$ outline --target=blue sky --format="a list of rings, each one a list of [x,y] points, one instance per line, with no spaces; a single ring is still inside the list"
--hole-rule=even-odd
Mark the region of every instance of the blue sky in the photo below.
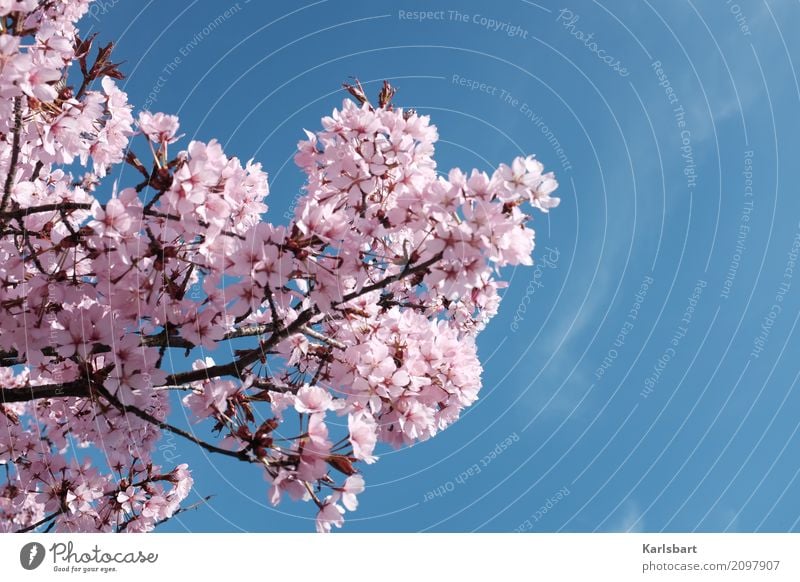
[[[800,530],[798,335],[800,265],[792,266],[792,248],[800,229],[800,204],[792,180],[800,133],[798,115],[800,46],[791,24],[800,21],[800,5],[786,0],[702,3],[691,0],[624,2],[430,1],[318,2],[197,0],[178,3],[107,0],[97,5],[81,27],[118,40],[116,55],[129,77],[124,83],[133,103],[180,116],[187,139],[220,139],[229,154],[260,160],[271,175],[270,219],[282,223],[303,181],[291,160],[297,140],[342,101],[340,83],[355,74],[374,92],[383,78],[400,87],[396,102],[431,115],[442,136],[437,149],[439,166],[490,169],[520,154],[534,153],[559,177],[562,205],[548,217],[537,216],[537,267],[505,272],[511,283],[498,316],[478,340],[485,369],[482,397],[457,424],[429,442],[398,451],[384,450],[380,462],[365,469],[368,488],[346,526],[347,531],[778,531]],[[167,531],[310,531],[314,508],[305,504],[267,505],[266,485],[257,469],[206,455],[170,437],[159,455],[193,466],[197,495],[216,495],[210,505],[165,525]],[[173,421],[187,425],[180,410]],[[123,172],[121,184],[137,178]]]

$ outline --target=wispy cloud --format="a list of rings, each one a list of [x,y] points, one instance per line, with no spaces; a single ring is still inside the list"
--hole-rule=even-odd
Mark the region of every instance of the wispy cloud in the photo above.
[[[616,516],[612,517],[611,523],[609,527],[606,531],[611,532],[641,532],[645,531],[645,524],[642,515],[642,510],[638,502],[634,500],[627,500],[619,509]]]

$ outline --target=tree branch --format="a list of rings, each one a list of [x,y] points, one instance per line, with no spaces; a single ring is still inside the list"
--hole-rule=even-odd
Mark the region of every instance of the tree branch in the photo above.
[[[244,328],[227,333],[224,339],[229,339],[251,335],[262,335],[271,330],[272,334],[266,339],[260,342],[258,347],[246,351],[240,357],[225,364],[170,375],[163,386],[177,386],[224,376],[229,376],[241,379],[243,371],[258,360],[268,351],[284,339],[296,333],[304,333],[304,328],[313,331],[307,325],[320,311],[316,305],[302,312],[289,326],[276,330],[270,324]],[[0,402],[8,403],[29,401],[41,398],[66,397],[70,396],[85,397],[89,395],[89,387],[85,380],[65,384],[35,386],[17,389],[0,389]],[[443,257],[441,252],[423,262],[412,266],[408,264],[401,270],[361,289],[345,295],[342,300],[331,305],[337,307],[361,296],[380,289],[414,274],[424,272]],[[180,345],[168,344],[174,347],[184,347],[191,343],[181,338],[157,335],[151,337],[155,341],[174,341]],[[180,434],[179,430],[151,417],[157,423],[165,424],[161,428]],[[132,414],[137,414],[136,410],[131,410]],[[189,437],[194,438],[188,433],[184,434]],[[161,345],[160,343],[145,345]],[[325,335],[321,337],[329,340]],[[139,410],[140,414],[147,414]],[[150,419],[142,417],[145,421]]]
[[[165,523],[179,514],[198,509],[198,508],[207,503],[215,496],[213,495],[209,495],[202,498],[202,500],[195,503],[186,507],[183,507],[176,510],[171,517],[163,519],[155,523],[153,527],[157,527]]]
[[[2,199],[0,202],[0,213],[4,213],[8,204],[13,184],[20,151],[20,136],[22,121],[22,96],[17,96],[14,100],[14,125],[12,129],[13,135],[11,157],[9,167],[4,186]],[[0,231],[5,227],[6,219],[0,217]]]
[[[60,212],[74,210],[87,210],[91,209],[91,204],[87,203],[69,202],[48,204],[26,208],[22,208],[11,211],[0,212],[0,220],[5,220],[23,218],[31,214],[49,212]]]
[[[61,515],[66,510],[61,509],[45,517],[41,520],[35,523],[20,529],[14,533],[27,533],[33,531],[39,527]]]
[[[177,335],[168,335],[164,332],[150,336],[144,336],[142,339],[142,345],[147,346],[178,348],[192,349],[196,346],[191,342]],[[225,334],[222,341],[236,338],[263,335],[272,330],[272,327],[269,323],[264,325],[259,325],[247,326],[233,330]]]
[[[334,339],[328,337],[321,333],[306,325],[301,328],[302,333],[329,345],[335,347],[339,349],[344,349],[346,348],[345,344]]]
[[[34,386],[28,388],[12,389],[0,389],[0,400],[4,403],[23,402],[37,399],[63,397],[77,397],[88,398],[91,394],[90,385],[86,378],[65,384]],[[125,404],[113,395],[104,387],[95,385],[96,392],[109,402],[113,406],[125,414],[130,414],[186,439],[210,452],[222,454],[241,460],[250,461],[249,457],[242,451],[232,451],[220,448],[199,439],[190,433],[163,421],[136,407]]]
[[[319,307],[315,305],[301,313],[294,321],[284,328],[275,331],[256,348],[249,350],[237,359],[226,364],[170,375],[166,381],[166,385],[179,385],[224,376],[232,376],[241,379],[241,372],[260,358],[262,354],[270,349],[287,337],[301,331],[320,311]],[[363,288],[345,295],[341,301],[332,303],[332,307],[336,307],[376,290],[380,289],[411,275],[425,271],[442,258],[444,253],[440,252],[427,260],[411,267],[409,263],[400,271]]]
[[[221,454],[235,458],[239,460],[250,461],[250,459],[244,451],[233,451],[217,447],[199,439],[190,433],[163,421],[136,407],[123,403],[103,387],[97,387],[97,392],[116,408],[126,414],[130,413],[139,418],[184,438],[196,444],[209,452]]]
[[[381,289],[410,275],[426,271],[443,257],[443,253],[441,251],[429,259],[412,267],[408,264],[399,272],[393,275],[388,276],[383,279],[344,296],[341,302],[334,303],[334,305],[340,305],[366,294]]]
[[[32,386],[21,388],[0,388],[0,402],[5,404],[19,402],[24,402],[46,398],[85,397],[89,397],[89,386],[85,379],[80,379],[69,383]]]

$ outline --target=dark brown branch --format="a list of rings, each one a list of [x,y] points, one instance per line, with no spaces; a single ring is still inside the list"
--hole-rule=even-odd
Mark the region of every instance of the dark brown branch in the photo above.
[[[170,375],[163,386],[179,386],[193,382],[224,376],[240,378],[245,369],[257,361],[266,353],[284,339],[296,333],[300,333],[321,310],[315,306],[301,313],[294,321],[284,328],[272,331],[272,325],[254,326],[231,332],[225,338],[242,337],[246,335],[260,335],[271,330],[272,334],[255,348],[245,351],[239,358],[225,364]],[[65,397],[69,396],[86,397],[90,393],[85,379],[67,384],[34,386],[28,388],[10,389],[0,388],[0,402],[8,403],[29,401],[42,398]],[[410,276],[427,270],[442,258],[442,252],[429,259],[412,267],[409,263],[400,271],[363,288],[345,295],[342,300],[331,304],[336,307]],[[150,416],[156,425],[180,435],[179,430]],[[135,414],[144,412],[137,409],[129,411]],[[188,432],[182,435],[194,439]],[[139,416],[145,420],[150,419]]]
[[[13,533],[27,533],[33,531],[67,511],[63,508],[47,516],[35,523],[20,529]],[[155,527],[161,525],[177,515],[189,511],[194,510],[211,500],[215,496],[209,495],[202,498],[202,500],[184,508],[180,508],[169,518],[162,519],[154,524]],[[106,496],[118,494],[119,490],[115,490],[110,492],[106,492],[102,495]],[[143,483],[137,483],[136,486],[141,486]]]
[[[91,393],[89,383],[85,378],[68,384],[35,386],[17,389],[0,389],[0,394],[3,403],[21,402],[44,398],[67,397],[89,397]],[[126,405],[118,399],[102,386],[95,385],[95,391],[121,412],[131,414],[188,440],[210,452],[222,454],[242,460],[250,461],[246,454],[217,447],[199,439],[190,433],[154,417],[148,413],[134,406]]]
[[[39,178],[40,173],[44,166],[44,162],[40,160],[36,162],[30,181],[34,181]]]
[[[223,376],[242,377],[242,372],[248,367],[260,359],[271,347],[275,346],[278,342],[295,333],[312,319],[317,312],[315,307],[304,312],[288,326],[273,332],[268,339],[260,342],[258,347],[247,351],[237,359],[222,365],[217,365],[201,369],[170,375],[166,381],[166,385],[179,385]]]
[[[153,335],[142,337],[142,346],[155,347],[164,347],[188,349],[192,349],[196,347],[193,343],[177,335],[168,335],[164,332]],[[240,327],[225,334],[223,341],[237,338],[264,335],[272,330],[271,324]],[[25,364],[25,360],[20,360],[15,350],[0,351],[0,367],[8,367]],[[43,355],[55,356],[56,352],[53,348],[47,347],[42,350]],[[110,351],[110,347],[102,346],[95,349],[94,353],[104,353]]]
[[[164,430],[171,432],[188,440],[210,452],[221,454],[241,460],[250,461],[246,453],[242,451],[233,451],[217,447],[199,439],[190,433],[163,421],[136,407],[123,403],[103,387],[97,387],[96,389],[99,394],[121,412],[128,414],[132,414],[145,421],[155,425]]]
[[[410,275],[426,271],[443,257],[443,253],[439,252],[428,260],[411,267],[407,264],[404,269],[394,275],[387,276],[383,279],[344,296],[342,301],[333,304],[334,306],[342,304],[369,293],[383,288]]]
[[[254,388],[258,388],[265,390],[281,393],[287,393],[296,394],[300,387],[296,385],[279,385],[264,379],[257,378],[253,381],[252,386]]]
[[[142,337],[142,345],[159,347],[163,346],[177,348],[193,349],[196,346],[191,342],[177,335],[168,335],[163,332],[155,335]],[[222,341],[231,339],[243,337],[264,335],[272,329],[271,325],[267,324],[265,325],[258,325],[248,326],[236,329],[225,334]]]
[[[39,527],[61,515],[66,510],[61,509],[45,517],[39,521],[35,523],[20,529],[14,533],[27,533],[33,531]]]
[[[53,384],[34,386],[19,388],[0,388],[0,402],[5,403],[25,402],[45,398],[84,397],[89,397],[89,388],[85,379],[81,379],[73,382],[58,384]]]
[[[166,385],[179,385],[224,376],[230,376],[241,378],[244,369],[259,360],[263,353],[269,350],[284,339],[298,332],[312,320],[321,311],[315,306],[301,313],[294,321],[284,328],[275,331],[256,348],[249,350],[237,359],[225,364],[171,375],[167,378]],[[409,263],[400,271],[363,288],[345,295],[341,301],[332,303],[333,307],[341,305],[368,293],[380,289],[411,275],[428,270],[431,266],[440,260],[443,256],[441,252],[433,257],[412,267]]]
[[[31,214],[49,212],[61,212],[73,210],[87,210],[91,209],[91,204],[86,203],[68,202],[49,204],[26,208],[22,208],[11,211],[4,212],[0,212],[0,220],[16,219],[23,218]]]
[[[8,204],[12,189],[20,152],[20,136],[22,121],[22,96],[17,96],[14,100],[14,125],[12,129],[13,135],[11,157],[9,167],[4,186],[2,199],[0,202],[0,213],[4,213]],[[6,219],[0,217],[0,231],[4,228]]]

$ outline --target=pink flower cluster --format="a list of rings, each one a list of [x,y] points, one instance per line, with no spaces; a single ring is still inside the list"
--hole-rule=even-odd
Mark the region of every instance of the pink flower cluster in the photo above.
[[[348,100],[298,145],[296,161],[308,180],[290,225],[265,223],[267,176],[259,164],[227,156],[218,142],[193,141],[177,152],[179,119],[162,113],[134,112],[113,80],[122,76],[110,60],[111,46],[101,47],[90,61],[93,38],[80,40],[74,23],[86,12],[89,0],[31,1],[0,2],[5,27],[0,42],[0,168],[8,178],[0,207],[0,460],[8,479],[0,488],[0,532],[51,528],[72,531],[146,531],[175,514],[193,484],[186,465],[164,471],[153,462],[159,439],[166,430],[229,461],[258,465],[270,483],[268,498],[275,505],[286,495],[316,504],[318,532],[342,526],[345,511],[354,511],[365,484],[357,466],[376,462],[380,443],[398,447],[436,436],[477,399],[482,380],[475,339],[498,309],[501,267],[532,264],[534,238],[525,206],[545,212],[557,205],[555,180],[534,157],[521,158],[490,173],[453,171],[440,176],[433,158],[437,132],[426,116],[391,106],[392,89],[386,84],[378,106]],[[170,424],[168,392],[185,390],[183,403],[198,424],[195,433]],[[250,347],[214,351],[231,354],[219,363],[204,355],[189,370],[172,364],[190,354],[215,349],[239,338],[250,339]],[[141,181],[119,188],[102,180],[115,164],[132,165]],[[75,462],[75,447],[100,450],[105,462]],[[76,64],[84,81],[77,90],[68,84],[67,71]],[[81,177],[71,174],[75,162],[87,168]]]

